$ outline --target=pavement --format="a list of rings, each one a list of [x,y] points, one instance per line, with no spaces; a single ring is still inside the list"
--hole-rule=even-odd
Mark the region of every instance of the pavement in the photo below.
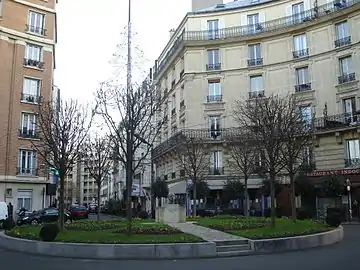
[[[100,216],[100,220],[106,220],[121,219],[121,217],[112,215],[108,215],[108,214],[101,213]],[[89,220],[97,220],[97,215],[98,214],[93,213],[89,214]]]
[[[185,233],[194,235],[203,239],[210,242],[213,241],[229,241],[242,240],[246,240],[248,239],[242,237],[229,234],[219,231],[204,227],[196,225],[190,222],[186,222],[188,223],[171,223],[167,224]]]
[[[175,270],[191,269],[198,270],[254,270],[275,269],[298,270],[325,270],[342,269],[346,267],[346,270],[359,270],[360,232],[360,226],[355,225],[344,226],[345,232],[345,238],[341,243],[325,247],[302,251],[277,254],[261,255],[241,257],[192,260],[143,261],[104,261],[94,260],[66,259],[51,257],[42,257],[7,251],[0,249],[0,270],[7,270],[22,269],[31,270],[77,270],[81,269],[94,270],[101,270],[125,269],[140,270],[147,269],[166,270],[170,269]]]

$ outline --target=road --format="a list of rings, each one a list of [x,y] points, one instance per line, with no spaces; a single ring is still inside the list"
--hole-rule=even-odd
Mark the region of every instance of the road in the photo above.
[[[220,259],[184,260],[152,261],[107,261],[66,259],[51,257],[43,257],[35,256],[2,250],[0,250],[0,265],[1,270],[25,269],[28,270],[76,270],[80,269],[95,270],[129,269],[138,270],[148,269],[165,270],[171,269],[176,270],[190,269],[199,270],[252,270],[275,269],[298,270],[324,270],[341,269],[345,267],[348,270],[359,270],[360,226],[357,225],[345,226],[345,240],[338,244],[326,247],[302,251],[278,254],[228,258]]]

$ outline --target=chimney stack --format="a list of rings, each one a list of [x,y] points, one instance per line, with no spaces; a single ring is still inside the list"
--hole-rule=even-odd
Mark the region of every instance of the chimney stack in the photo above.
[[[218,4],[223,4],[223,0],[192,0],[192,12],[197,11],[203,9],[204,9],[215,6]]]

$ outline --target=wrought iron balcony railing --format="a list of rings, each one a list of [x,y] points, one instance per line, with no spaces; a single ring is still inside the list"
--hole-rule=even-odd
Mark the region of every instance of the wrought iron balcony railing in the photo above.
[[[206,66],[206,70],[208,71],[212,71],[221,70],[221,63],[214,63],[210,64],[207,64]]]
[[[35,68],[44,69],[44,65],[45,65],[43,61],[37,60],[36,59],[24,58],[24,63],[23,61],[24,66],[35,67]]]
[[[360,158],[348,158],[350,159],[345,159],[345,166],[346,168],[353,167],[359,167],[360,165]]]
[[[38,169],[36,168],[19,167],[18,167],[17,170],[17,175],[28,176],[38,176]]]
[[[40,96],[36,95],[29,94],[23,93],[21,93],[21,101],[31,103],[39,103],[40,99]]]
[[[334,41],[334,44],[336,48],[342,47],[348,45],[352,44],[351,43],[351,36],[347,36],[349,37],[345,37]]]
[[[207,97],[207,102],[222,102],[222,95],[210,95],[208,96]]]
[[[295,91],[296,93],[300,92],[309,91],[311,90],[311,83],[304,83],[296,85],[295,86]]]
[[[355,73],[347,73],[349,74],[344,74],[338,77],[338,83],[341,84],[347,83],[350,82],[357,80],[356,79]]]
[[[156,77],[165,67],[172,56],[183,46],[186,41],[198,41],[224,39],[230,39],[255,35],[267,32],[272,32],[314,21],[319,18],[324,17],[351,7],[360,3],[360,0],[347,0],[345,3],[338,0],[337,0],[327,3],[305,11],[303,13],[290,16],[283,17],[276,19],[256,24],[257,25],[247,25],[232,27],[216,30],[215,38],[210,38],[209,31],[184,31],[176,38],[168,51],[162,59],[155,64],[154,71],[154,77]]]
[[[253,91],[249,92],[249,99],[251,99],[265,97],[265,91],[263,90],[259,90],[261,91]]]
[[[38,138],[38,135],[35,130],[28,129],[26,128],[21,128],[23,129],[19,129],[19,137],[23,138],[34,139]]]
[[[309,51],[308,48],[305,49],[293,51],[293,58],[300,58],[305,57],[309,55]]]
[[[223,175],[224,173],[224,168],[222,167],[217,166],[215,167],[210,167],[209,170],[209,174],[212,175]]]
[[[328,116],[324,116],[319,118],[314,119],[314,129],[317,130],[341,129],[343,128],[352,127],[356,127],[360,126],[360,112],[356,112],[352,113],[346,113]]]
[[[26,24],[26,28],[25,31],[28,32],[39,35],[44,36],[46,35],[46,31],[48,31],[46,29],[42,27],[38,27]]]
[[[255,59],[248,59],[247,61],[248,67],[259,66],[263,65],[263,58],[257,58]]]

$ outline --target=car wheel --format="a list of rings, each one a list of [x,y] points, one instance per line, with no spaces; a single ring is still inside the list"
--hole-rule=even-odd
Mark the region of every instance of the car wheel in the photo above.
[[[38,225],[39,224],[38,220],[35,219],[31,221],[31,224],[34,225]]]

